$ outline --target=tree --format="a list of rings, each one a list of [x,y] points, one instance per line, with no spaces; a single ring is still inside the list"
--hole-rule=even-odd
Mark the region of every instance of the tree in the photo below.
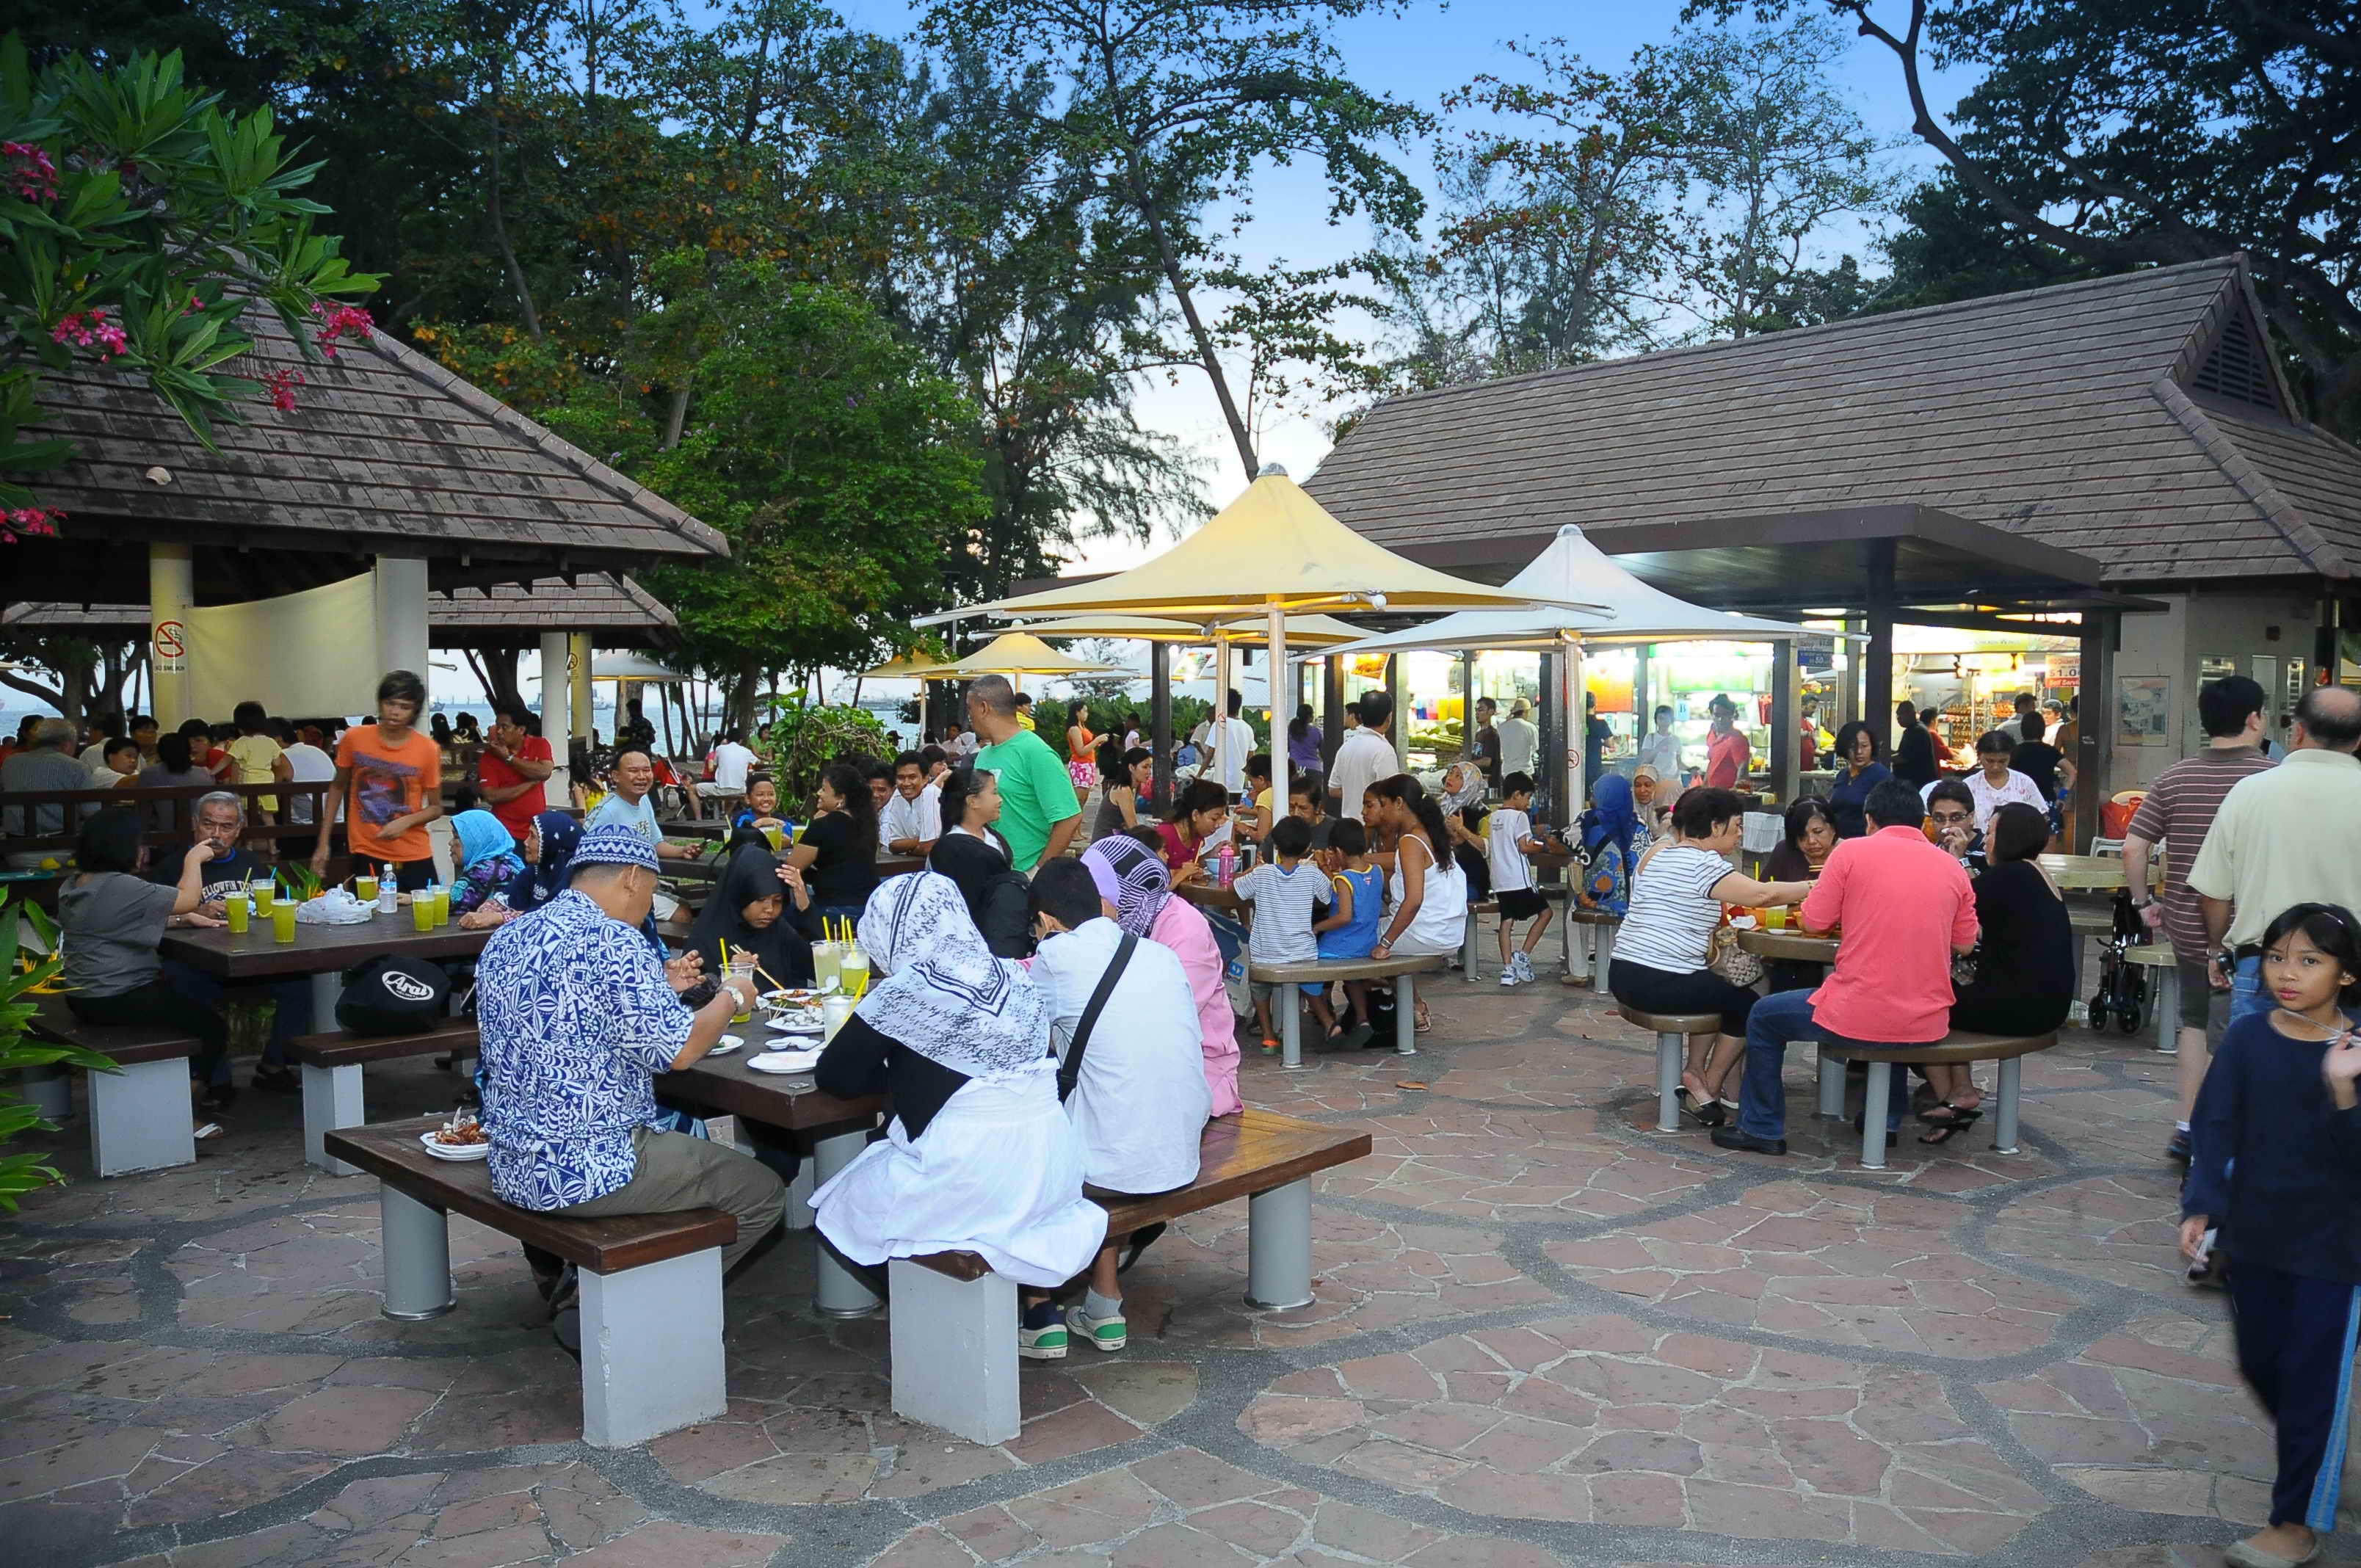
[[[368,313],[330,303],[370,293],[378,280],[349,270],[335,239],[313,233],[312,220],[329,209],[297,194],[319,166],[293,164],[269,112],[224,114],[217,97],[185,86],[180,56],[139,54],[109,70],[70,56],[34,72],[22,39],[12,32],[0,50],[0,541],[16,532],[53,532],[58,514],[39,505],[30,486],[73,456],[71,440],[27,438],[41,381],[63,374],[140,378],[211,448],[215,420],[240,420],[239,400],[258,397],[293,407],[293,372],[258,379],[221,368],[253,346],[242,321],[256,302],[273,309],[306,355],[333,354],[337,338],[371,332]]]
[[[1244,224],[1257,170],[1305,158],[1322,161],[1330,192],[1332,221],[1361,212],[1381,225],[1411,229],[1423,208],[1418,187],[1378,149],[1428,125],[1417,109],[1362,88],[1345,76],[1330,32],[1337,22],[1398,9],[1389,0],[1120,0],[1093,6],[1071,0],[935,0],[920,36],[940,48],[969,40],[1005,61],[1048,66],[1064,79],[1064,95],[1036,112],[1068,158],[1141,226],[1179,321],[1168,362],[1193,365],[1206,375],[1246,475],[1259,467],[1247,409],[1224,360],[1221,322],[1207,307],[1219,273],[1236,274],[1238,263],[1206,221],[1207,208],[1226,203]],[[1230,323],[1235,332],[1251,334],[1256,313],[1266,319],[1295,319],[1265,302]]]
[[[844,667],[877,655],[886,629],[941,605],[946,535],[955,552],[986,515],[976,456],[967,438],[970,408],[858,295],[832,286],[791,282],[769,261],[740,261],[710,269],[710,286],[651,316],[672,355],[689,345],[697,394],[677,443],[664,445],[660,415],[625,360],[624,374],[591,385],[546,416],[553,427],[723,532],[733,553],[727,570],[670,566],[648,574],[645,584],[676,611],[688,660],[730,680],[731,709],[750,729],[763,676],[772,668]],[[708,272],[703,256],[685,253],[656,270],[659,287],[678,272]]]
[[[2350,432],[2361,426],[2361,184],[2352,178],[2355,126],[2361,125],[2361,35],[2350,6],[2333,0],[1819,0],[1893,54],[1912,104],[1915,135],[1942,156],[1953,178],[2012,230],[2085,266],[2118,270],[2245,251],[2271,328],[2293,357],[2301,388],[2324,422]],[[1930,55],[1938,63],[1982,66],[1984,78],[1945,123],[1928,100],[1922,64]],[[1729,15],[1738,0],[1693,6]]]
[[[1946,170],[1921,183],[1902,201],[1897,209],[1902,223],[1882,244],[1891,273],[1869,309],[1882,311],[1910,309],[2106,276],[2130,269],[2090,263],[2009,226],[1982,200]]]

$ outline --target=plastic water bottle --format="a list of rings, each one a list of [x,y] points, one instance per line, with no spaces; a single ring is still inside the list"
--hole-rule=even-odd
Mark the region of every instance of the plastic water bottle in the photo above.
[[[1217,878],[1218,885],[1225,889],[1233,885],[1235,873],[1236,851],[1234,842],[1226,840],[1220,847],[1216,855]]]

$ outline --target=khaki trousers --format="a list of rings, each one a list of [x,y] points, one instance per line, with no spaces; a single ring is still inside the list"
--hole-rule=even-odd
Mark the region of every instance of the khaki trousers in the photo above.
[[[551,1212],[567,1219],[674,1212],[707,1207],[723,1209],[738,1219],[737,1239],[722,1253],[724,1273],[782,1221],[786,1191],[779,1177],[755,1159],[727,1146],[677,1133],[658,1132],[643,1127],[634,1130],[635,1174],[624,1186],[602,1197]]]

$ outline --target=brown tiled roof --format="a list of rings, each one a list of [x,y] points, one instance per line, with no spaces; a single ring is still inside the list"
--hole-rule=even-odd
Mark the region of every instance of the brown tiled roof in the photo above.
[[[215,426],[218,453],[207,451],[172,411],[138,382],[84,367],[44,380],[39,400],[45,417],[26,433],[71,435],[81,449],[76,461],[38,486],[44,504],[65,508],[82,534],[108,521],[224,530],[203,541],[260,547],[508,558],[585,567],[727,555],[721,535],[382,331],[367,342],[346,341],[333,362],[306,363],[273,311],[258,304],[245,317],[258,347],[228,367],[256,377],[286,367],[304,375],[292,412],[247,401],[249,424]]]
[[[534,581],[530,593],[514,585],[430,592],[428,602],[429,640],[437,646],[531,646],[544,631],[588,632],[603,647],[644,647],[668,643],[677,625],[674,613],[625,576],[584,573],[573,586],[555,576]],[[148,622],[148,607],[51,601],[15,603],[0,610],[0,629],[102,637],[144,637]]]
[[[2013,531],[2100,561],[2111,584],[2164,584],[2231,576],[2349,576],[2361,560],[2361,451],[2287,415],[2286,386],[2268,356],[2241,259],[2225,258],[1407,396],[1377,406],[1323,463],[1307,488],[1340,520],[1389,546],[1543,531],[1571,521],[1611,554],[1618,525],[1912,502]]]

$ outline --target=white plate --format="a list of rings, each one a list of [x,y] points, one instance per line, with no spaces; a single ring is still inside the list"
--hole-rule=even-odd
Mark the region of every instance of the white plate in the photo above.
[[[489,1149],[489,1143],[469,1146],[445,1146],[436,1142],[434,1132],[421,1134],[420,1141],[430,1155],[437,1158],[455,1161],[472,1161],[487,1158]]]
[[[814,1047],[767,1052],[749,1058],[748,1068],[752,1070],[778,1074],[790,1074],[808,1072],[814,1069],[821,1054],[821,1047]]]
[[[707,1054],[710,1057],[725,1056],[742,1048],[745,1043],[742,1037],[726,1033]]]
[[[824,1015],[815,1012],[775,1015],[767,1021],[767,1027],[779,1033],[813,1035],[820,1033],[825,1027]]]

